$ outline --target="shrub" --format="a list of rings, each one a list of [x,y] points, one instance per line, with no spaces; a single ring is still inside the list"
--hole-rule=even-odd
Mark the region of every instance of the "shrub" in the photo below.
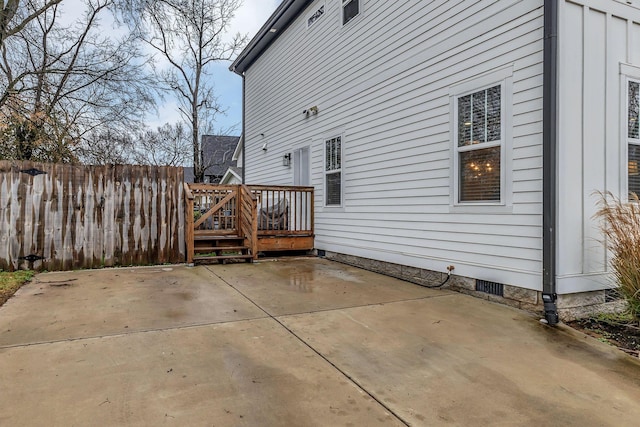
[[[610,263],[612,268],[619,294],[626,300],[630,314],[637,323],[640,319],[640,199],[633,192],[630,196],[627,204],[609,193],[600,193],[599,209],[595,216],[603,220],[601,228],[605,238],[606,246],[612,256]]]

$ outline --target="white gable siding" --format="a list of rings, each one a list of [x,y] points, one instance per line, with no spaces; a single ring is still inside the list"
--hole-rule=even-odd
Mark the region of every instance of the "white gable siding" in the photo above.
[[[364,1],[363,14],[342,28],[339,16],[340,1],[326,0],[326,14],[308,30],[304,12],[246,72],[246,177],[248,183],[272,184],[293,184],[293,169],[282,166],[282,156],[299,146],[312,145],[312,182],[316,189],[316,248],[441,271],[453,263],[456,274],[536,289],[541,289],[541,248],[543,12],[541,0],[453,1]],[[450,207],[452,142],[449,89],[461,82],[506,67],[512,70],[513,92],[512,115],[510,166],[512,207],[500,210],[473,209],[457,210]],[[323,208],[323,138],[343,134],[344,209]],[[302,111],[316,105],[320,114],[306,118]]]
[[[560,11],[561,22],[560,41],[559,169],[558,286],[560,293],[599,289],[610,284],[606,278],[607,259],[597,221],[593,219],[598,198],[595,191],[609,191],[619,196],[624,196],[626,179],[625,100],[624,83],[620,75],[621,64],[632,64],[640,68],[640,10],[617,1],[586,1],[568,2],[562,1]]]

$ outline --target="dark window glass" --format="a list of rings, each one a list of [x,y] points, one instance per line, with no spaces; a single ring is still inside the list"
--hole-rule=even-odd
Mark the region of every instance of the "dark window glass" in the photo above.
[[[359,14],[359,0],[352,0],[348,1],[343,1],[343,25],[347,23]]]
[[[472,116],[472,144],[482,143],[486,142],[485,136],[486,122],[486,91],[475,92],[472,96],[472,103],[473,107]]]
[[[500,86],[496,86],[487,90],[487,112],[486,116],[487,124],[487,140],[488,142],[501,140],[501,90]]]
[[[500,168],[501,146],[468,151],[459,153],[459,165],[460,183],[459,195],[460,202],[477,201],[500,201]]]
[[[471,118],[471,95],[467,95],[458,99],[458,146],[465,146],[471,144],[471,127],[472,123]]]
[[[639,131],[640,107],[640,83],[636,82],[629,82],[628,93],[628,137],[636,139],[640,138]]]
[[[326,206],[337,205],[341,205],[341,175],[340,171],[335,173],[331,173],[326,175]]]
[[[628,146],[628,189],[629,193],[634,193],[640,197],[640,145],[630,144]]]
[[[501,86],[495,86],[488,89],[480,91],[458,98],[458,145],[459,147],[501,140]]]

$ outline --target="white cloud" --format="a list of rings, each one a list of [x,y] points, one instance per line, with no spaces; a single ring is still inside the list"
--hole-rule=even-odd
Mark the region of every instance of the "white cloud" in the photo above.
[[[244,0],[243,4],[236,13],[231,25],[230,32],[233,34],[237,33],[248,34],[251,39],[254,36],[275,10],[281,2],[280,0]]]

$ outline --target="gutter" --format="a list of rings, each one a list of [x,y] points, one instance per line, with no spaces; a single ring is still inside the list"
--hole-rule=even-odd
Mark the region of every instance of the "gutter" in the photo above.
[[[245,76],[243,72],[242,76],[242,140],[243,138],[242,145],[242,167],[241,180],[242,184],[246,184],[245,177],[245,172],[247,167],[246,162],[246,158],[245,154],[246,148],[246,128],[245,126],[246,120],[245,121],[246,104]]]
[[[544,0],[544,39],[543,104],[543,263],[543,291],[542,296],[544,305],[545,321],[552,326],[558,324],[557,301],[556,245],[557,227],[557,180],[558,112],[557,108],[558,92],[558,53],[558,0]]]
[[[283,0],[270,17],[235,60],[228,69],[233,72],[242,76],[244,73],[253,63],[288,27],[304,10],[314,0]]]

